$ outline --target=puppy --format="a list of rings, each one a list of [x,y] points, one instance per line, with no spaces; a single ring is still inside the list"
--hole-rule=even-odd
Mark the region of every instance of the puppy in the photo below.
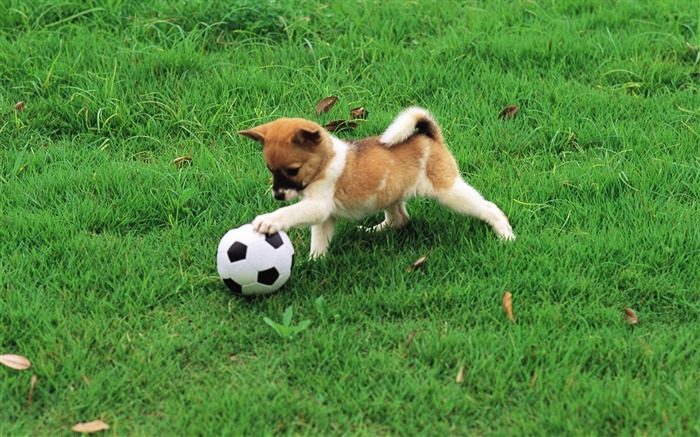
[[[440,127],[428,110],[411,106],[401,113],[382,135],[349,142],[336,138],[316,123],[303,119],[282,118],[238,133],[262,144],[264,160],[273,176],[273,196],[280,201],[289,201],[299,196],[301,201],[253,219],[253,228],[260,233],[273,233],[295,227],[311,227],[311,259],[325,254],[332,239],[337,219],[360,219],[379,211],[384,211],[385,221],[369,229],[377,232],[389,227],[399,228],[410,220],[404,203],[409,199],[418,196],[435,198],[443,205],[461,214],[478,218],[489,224],[500,238],[513,241],[515,236],[505,214],[493,203],[486,200],[460,177],[456,162],[444,143]]]

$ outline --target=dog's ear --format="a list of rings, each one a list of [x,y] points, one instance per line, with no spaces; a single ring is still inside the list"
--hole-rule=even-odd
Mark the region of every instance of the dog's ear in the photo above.
[[[312,129],[300,128],[296,133],[292,139],[292,142],[298,145],[303,146],[315,146],[319,144],[321,140],[321,132],[317,129]]]
[[[260,144],[264,144],[265,139],[264,134],[259,127],[253,129],[238,131],[239,135],[246,137],[260,143]]]

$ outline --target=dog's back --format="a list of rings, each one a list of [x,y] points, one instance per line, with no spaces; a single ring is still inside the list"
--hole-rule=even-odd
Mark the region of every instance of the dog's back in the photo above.
[[[414,196],[433,195],[436,190],[451,186],[458,175],[458,170],[453,158],[445,146],[440,128],[430,113],[422,108],[413,107],[402,112],[381,136],[370,137],[352,142],[346,157],[345,167],[337,186],[335,198],[338,203],[353,208],[365,206],[378,211]]]

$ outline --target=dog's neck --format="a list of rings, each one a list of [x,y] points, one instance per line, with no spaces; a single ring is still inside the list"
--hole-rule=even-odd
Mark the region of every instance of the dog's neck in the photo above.
[[[344,141],[329,134],[329,141],[325,143],[323,158],[322,162],[318,169],[310,179],[312,182],[308,184],[307,188],[301,193],[301,197],[313,196],[317,186],[321,189],[331,189],[335,187],[335,183],[342,173],[345,166],[346,157],[349,145]],[[324,176],[319,178],[320,174]]]

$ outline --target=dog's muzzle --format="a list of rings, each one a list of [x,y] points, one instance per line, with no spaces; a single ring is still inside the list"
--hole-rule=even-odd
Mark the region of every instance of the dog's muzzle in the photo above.
[[[292,200],[298,196],[298,191],[294,189],[284,188],[279,189],[273,189],[273,195],[276,200],[283,201],[288,201]]]
[[[275,171],[273,174],[273,184],[272,189],[274,198],[281,201],[289,201],[297,197],[300,192],[304,190],[305,186],[289,179],[280,171]]]

